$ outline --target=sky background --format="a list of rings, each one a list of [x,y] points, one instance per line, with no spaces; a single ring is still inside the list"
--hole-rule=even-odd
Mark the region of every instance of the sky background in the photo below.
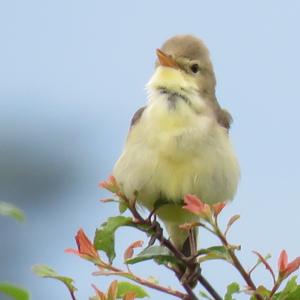
[[[95,269],[86,262],[64,253],[64,249],[75,246],[74,235],[81,226],[92,239],[95,228],[105,221],[107,217],[119,213],[113,204],[102,204],[97,200],[108,195],[97,187],[98,182],[108,176],[122,148],[132,114],[146,102],[145,85],[152,73],[156,49],[169,37],[176,34],[190,33],[202,38],[210,50],[217,78],[217,95],[220,103],[232,113],[234,120],[231,137],[240,161],[242,177],[236,198],[223,214],[222,224],[233,214],[241,214],[241,219],[231,231],[230,242],[242,245],[241,259],[249,268],[257,261],[251,250],[259,250],[262,254],[273,253],[271,263],[276,267],[277,256],[284,247],[292,258],[300,254],[299,232],[300,186],[300,163],[299,116],[300,104],[299,79],[300,61],[299,54],[300,2],[296,0],[213,1],[132,1],[79,1],[75,0],[21,1],[10,0],[0,2],[0,199],[16,204],[26,212],[27,222],[23,225],[7,218],[0,218],[0,281],[10,281],[26,287],[31,291],[33,300],[69,299],[68,293],[61,283],[35,277],[29,268],[36,263],[47,263],[62,274],[74,277],[78,288],[78,299],[86,299],[93,294],[90,282],[105,290],[111,278],[94,278],[89,274]],[[227,284],[235,280],[243,283],[236,272],[221,262],[203,265],[203,273],[222,294]],[[153,275],[166,285],[175,283],[169,272],[151,264],[142,264],[133,270],[144,276]],[[116,236],[119,256],[131,242],[145,237],[135,232],[121,229]],[[269,276],[262,267],[256,274],[256,282],[263,281],[268,287],[272,283]],[[201,233],[201,246],[206,247],[217,242]],[[148,290],[154,299],[160,299],[159,294]]]

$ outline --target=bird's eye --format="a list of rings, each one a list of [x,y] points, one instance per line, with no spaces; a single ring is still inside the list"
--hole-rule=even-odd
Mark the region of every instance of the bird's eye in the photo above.
[[[200,68],[198,64],[192,64],[190,67],[191,71],[196,74],[197,73],[200,71]]]

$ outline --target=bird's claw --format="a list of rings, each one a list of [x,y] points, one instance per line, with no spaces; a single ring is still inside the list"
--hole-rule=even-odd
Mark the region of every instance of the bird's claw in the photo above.
[[[154,244],[156,240],[160,240],[163,234],[163,230],[160,225],[158,221],[156,220],[156,216],[155,214],[152,221],[151,219],[153,215],[149,214],[151,215],[148,217],[150,225],[151,224],[149,228],[149,232],[151,232],[151,237],[148,244],[148,247],[152,246]]]
[[[185,271],[180,279],[181,282],[187,284],[192,287],[194,287],[198,277],[201,272],[201,269],[199,265],[197,264],[193,264],[185,270]]]

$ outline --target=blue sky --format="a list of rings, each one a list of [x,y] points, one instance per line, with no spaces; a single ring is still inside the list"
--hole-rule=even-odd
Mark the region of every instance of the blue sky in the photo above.
[[[234,214],[241,214],[241,221],[233,228],[230,238],[233,243],[242,244],[241,260],[249,267],[257,260],[250,251],[255,249],[264,254],[273,252],[274,256],[270,261],[275,266],[276,258],[282,248],[286,248],[292,258],[300,254],[297,229],[300,225],[298,216],[300,195],[299,186],[300,170],[299,113],[300,107],[299,76],[300,62],[299,21],[300,5],[299,1],[157,1],[56,1],[9,1],[0,3],[0,137],[0,199],[17,204],[27,212],[28,221],[24,226],[7,219],[1,219],[0,266],[0,281],[7,280],[29,287],[34,299],[67,299],[67,293],[61,285],[52,281],[39,279],[31,274],[30,266],[36,263],[48,263],[61,273],[75,277],[79,291],[79,299],[86,299],[92,292],[91,281],[104,289],[109,280],[89,276],[93,268],[86,263],[63,253],[64,249],[74,245],[73,235],[82,226],[92,237],[95,228],[109,216],[117,213],[116,206],[102,205],[97,201],[106,194],[97,188],[97,183],[108,176],[122,148],[131,116],[146,100],[145,85],[151,75],[155,58],[155,51],[165,39],[175,34],[190,33],[202,38],[210,50],[217,78],[217,95],[220,103],[232,113],[234,120],[231,136],[241,164],[242,177],[237,196],[224,214],[224,220]],[[238,279],[237,273],[220,262],[203,266],[204,272],[221,293],[228,281]],[[165,284],[170,284],[170,274],[150,264],[137,267],[137,272],[155,275]],[[118,233],[118,253],[131,242],[144,236],[124,230]],[[262,280],[268,285],[272,282],[262,268],[257,273],[257,281]],[[201,245],[206,246],[214,242],[204,234],[200,236]],[[152,292],[153,298],[159,295]]]

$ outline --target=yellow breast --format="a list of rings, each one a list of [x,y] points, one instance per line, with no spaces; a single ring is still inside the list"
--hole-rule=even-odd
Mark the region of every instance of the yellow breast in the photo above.
[[[135,192],[139,193],[139,202],[151,209],[155,201],[160,197],[166,198],[170,201],[176,202],[181,201],[184,195],[190,193],[198,195],[205,202],[214,203],[232,199],[236,191],[239,175],[239,167],[226,130],[217,123],[210,109],[204,100],[200,98],[198,94],[193,92],[195,88],[193,80],[183,78],[181,73],[170,68],[158,68],[148,85],[149,93],[149,103],[140,120],[132,128],[127,140],[123,153],[115,165],[113,173],[127,196],[131,197]],[[175,95],[183,91],[187,91],[188,102],[181,97],[174,100],[176,105],[170,106],[170,95],[160,90],[161,85]]]
[[[150,209],[160,195],[172,201],[180,201],[185,194],[192,193],[197,195],[207,202],[213,203],[232,199],[236,190],[239,174],[239,168],[225,129],[219,126],[212,118],[195,114],[185,102],[179,103],[175,111],[170,111],[167,106],[167,100],[165,95],[160,95],[161,99],[157,99],[149,104],[138,124],[133,127],[129,136],[123,153],[115,167],[114,174],[123,187],[126,194],[132,195],[135,191],[139,192],[142,203]]]

